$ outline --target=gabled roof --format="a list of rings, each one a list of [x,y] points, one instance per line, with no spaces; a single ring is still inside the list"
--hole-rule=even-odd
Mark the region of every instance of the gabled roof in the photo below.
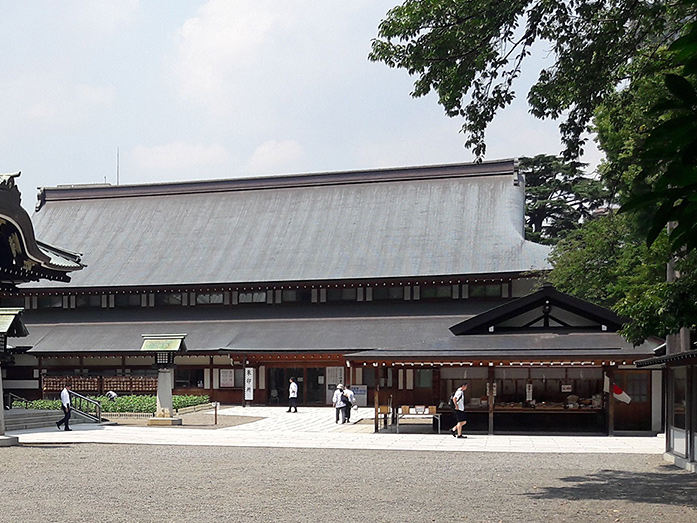
[[[526,271],[548,269],[548,247],[524,240],[524,185],[513,160],[494,162],[258,178],[144,185],[43,188],[34,222],[43,239],[68,244],[81,251],[91,266],[75,275],[71,287],[89,288],[213,284],[246,284],[480,275],[514,275]],[[35,288],[47,285],[29,284]]]
[[[510,332],[522,332],[540,330],[574,331],[583,330],[590,330],[616,332],[627,320],[607,309],[558,291],[554,287],[546,285],[538,291],[512,301],[450,327],[451,332],[456,335],[465,335]]]
[[[0,308],[0,334],[10,337],[26,337],[28,333],[27,329],[21,318],[21,314],[24,309],[22,308]]]

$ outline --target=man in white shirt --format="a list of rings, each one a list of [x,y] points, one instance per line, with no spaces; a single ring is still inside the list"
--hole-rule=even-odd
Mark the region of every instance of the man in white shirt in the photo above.
[[[345,410],[345,418],[344,422],[349,423],[350,421],[351,410],[356,401],[354,392],[351,389],[349,384],[346,384],[344,388],[344,401],[346,404],[344,408]]]
[[[61,425],[65,426],[64,430],[67,431],[73,430],[69,428],[69,423],[71,408],[70,400],[70,396],[69,392],[71,387],[70,383],[66,383],[60,394],[61,405],[64,415],[63,419],[56,422],[57,427],[60,431]]]
[[[339,424],[339,418],[341,415],[342,423],[345,423],[345,407],[346,405],[343,399],[343,384],[338,384],[333,395],[333,402],[336,412],[335,423]]]
[[[294,412],[298,413],[297,408],[298,386],[296,382],[294,377],[291,377],[289,381],[290,382],[289,389],[289,407],[287,412],[291,412],[291,409],[294,409]]]
[[[465,391],[468,387],[468,383],[463,383],[454,394],[452,398],[452,401],[454,405],[454,411],[457,424],[450,430],[455,438],[466,438],[466,436],[462,435],[462,429],[466,423],[465,414]]]

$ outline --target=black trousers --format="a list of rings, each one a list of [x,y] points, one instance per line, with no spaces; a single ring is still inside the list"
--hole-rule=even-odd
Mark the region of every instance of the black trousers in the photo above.
[[[59,421],[57,422],[58,426],[63,425],[65,425],[65,430],[69,430],[70,411],[70,407],[68,407],[61,405],[61,409],[62,409],[64,413],[64,417]]]
[[[293,410],[297,411],[297,399],[296,397],[292,397],[290,398],[289,399],[289,406],[288,410],[295,409]]]
[[[351,410],[352,407],[350,406],[345,406],[344,409],[344,417],[347,423],[350,420]]]

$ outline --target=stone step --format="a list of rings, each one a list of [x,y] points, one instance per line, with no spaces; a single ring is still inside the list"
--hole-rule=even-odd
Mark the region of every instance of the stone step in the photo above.
[[[15,408],[10,411],[5,411],[5,428],[6,432],[36,428],[53,427],[58,420],[62,419],[63,413],[60,411],[54,411],[50,410],[44,411],[38,411],[34,410],[22,411]],[[70,423],[73,424],[87,423],[92,421],[73,411],[71,415]]]

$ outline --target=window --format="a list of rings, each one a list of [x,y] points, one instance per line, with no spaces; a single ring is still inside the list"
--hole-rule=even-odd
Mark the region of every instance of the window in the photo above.
[[[266,291],[256,291],[252,292],[240,292],[238,299],[239,303],[266,303]]]
[[[632,399],[632,402],[645,402],[649,401],[649,376],[645,373],[640,374],[638,373],[631,373],[626,376],[625,391]]]
[[[420,295],[421,299],[433,299],[452,298],[452,285],[425,285],[420,287]]]
[[[345,288],[341,289],[337,288],[331,288],[327,290],[327,301],[357,301],[357,290],[354,288]]]
[[[204,384],[204,373],[203,369],[187,369],[175,368],[175,388],[203,388]]]
[[[311,291],[306,289],[298,289],[294,290],[282,290],[282,302],[311,302]]]
[[[397,300],[404,299],[404,288],[401,286],[393,286],[389,287],[373,287],[373,300],[377,301],[380,300]]]
[[[669,410],[669,448],[677,455],[683,457],[687,457],[686,405],[687,367],[673,367],[668,370],[669,390],[668,388],[670,405]]]
[[[196,304],[200,305],[223,304],[223,293],[201,293],[196,295]]]
[[[494,284],[469,284],[469,298],[500,298],[502,294],[502,287],[500,283]]]
[[[141,294],[116,294],[114,300],[114,305],[118,308],[137,307],[141,306]]]
[[[363,384],[371,388],[375,387],[379,383],[380,387],[392,388],[395,384],[393,382],[393,368],[381,367],[376,368],[366,367],[363,372]],[[376,373],[378,380],[376,383]]]
[[[24,297],[18,296],[11,296],[9,297],[2,297],[0,300],[0,305],[4,307],[25,307],[25,302]]]
[[[61,296],[46,296],[38,298],[38,308],[62,308],[63,304],[63,300]]]
[[[76,297],[76,308],[101,308],[101,295],[81,295]]]
[[[415,388],[432,388],[433,384],[433,369],[415,369]]]
[[[182,293],[157,293],[155,296],[155,305],[159,307],[176,306],[182,306]]]

